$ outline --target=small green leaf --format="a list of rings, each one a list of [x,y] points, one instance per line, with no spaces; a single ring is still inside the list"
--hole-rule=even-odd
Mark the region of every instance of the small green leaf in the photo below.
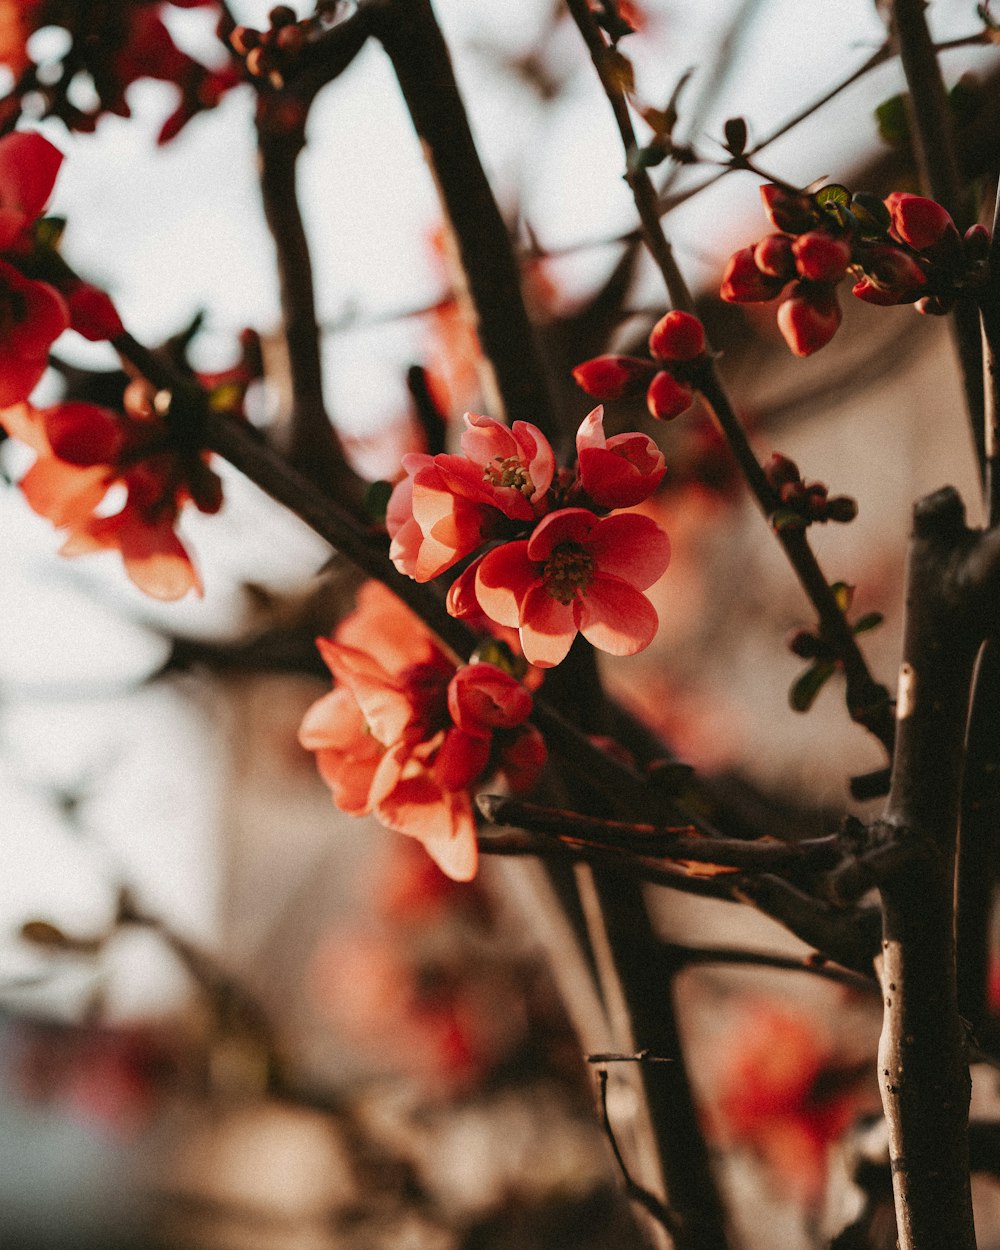
[[[830,586],[838,605],[842,612],[846,613],[850,608],[855,588],[854,586],[842,581],[837,581]]]
[[[815,193],[816,203],[821,207],[836,205],[848,207],[851,201],[851,195],[848,189],[840,184],[833,183],[823,187]]]
[[[835,664],[823,661],[812,665],[801,674],[792,685],[789,692],[789,702],[794,711],[805,712],[809,710],[823,686],[835,671]]]
[[[852,197],[851,208],[855,217],[866,232],[876,234],[883,234],[888,231],[891,221],[891,216],[883,201],[873,193],[867,192],[858,192]]]
[[[855,635],[870,631],[880,625],[883,621],[883,614],[877,611],[873,611],[863,615],[852,627],[852,631]]]
[[[905,95],[899,94],[884,101],[876,107],[874,114],[880,136],[884,141],[892,146],[901,147],[907,144],[910,138],[910,128]]]
[[[57,251],[59,248],[66,225],[66,217],[48,216],[40,219],[34,225],[34,235],[36,242],[42,247]]]
[[[374,482],[369,486],[365,496],[364,506],[366,511],[373,521],[380,523],[384,522],[388,503],[393,489],[393,484],[385,480],[379,480]]]
[[[805,529],[808,523],[806,518],[797,510],[790,508],[780,507],[773,512],[770,519],[775,532],[780,533],[786,530]]]

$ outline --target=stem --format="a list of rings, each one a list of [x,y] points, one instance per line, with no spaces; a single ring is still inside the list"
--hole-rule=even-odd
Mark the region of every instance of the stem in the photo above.
[[[966,604],[956,603],[956,562],[969,540],[960,499],[949,487],[920,502],[915,509],[908,574],[907,616],[898,708],[899,723],[892,782],[884,819],[896,838],[912,843],[918,853],[897,877],[882,885],[883,934],[881,975],[885,1015],[879,1053],[879,1078],[889,1131],[900,1250],[974,1250],[967,1133],[970,1082],[964,1032],[957,1008],[953,898],[955,851],[964,733],[972,673],[978,642]]]
[[[962,183],[957,159],[949,105],[935,47],[931,39],[925,16],[926,0],[893,0],[893,18],[902,66],[907,84],[914,152],[921,182],[928,195],[948,210],[960,228],[968,224],[962,200]],[[981,428],[983,408],[982,364],[978,315],[974,304],[969,299],[959,299],[952,320],[972,434],[982,468],[985,454]]]
[[[456,293],[472,317],[490,372],[486,389],[487,405],[498,420],[531,420],[548,434],[555,434],[556,423],[542,365],[521,290],[519,270],[507,230],[480,161],[446,45],[428,0],[386,0],[372,10],[374,30],[390,59],[434,179],[453,238],[465,288]]]
[[[837,653],[846,673],[848,714],[877,737],[891,753],[894,731],[887,689],[874,680],[841,609],[802,531],[792,532],[786,529],[777,536],[818,616],[825,635]],[[632,161],[637,145],[626,98],[614,72],[607,43],[585,0],[567,0],[567,5],[586,44],[605,91],[626,152],[626,178],[632,190],[640,220],[643,237],[663,277],[673,308],[694,312],[693,301],[662,228],[656,192],[647,172]],[[777,505],[776,497],[747,439],[710,356],[696,382],[711,407],[724,434],[764,515],[769,517]]]
[[[350,501],[355,510],[361,505],[361,481],[347,463],[324,406],[319,331],[316,316],[311,258],[296,191],[296,163],[304,145],[304,124],[289,133],[258,125],[258,152],[261,188],[265,215],[276,248],[284,335],[287,350],[292,394],[288,448],[288,462],[339,499]]]

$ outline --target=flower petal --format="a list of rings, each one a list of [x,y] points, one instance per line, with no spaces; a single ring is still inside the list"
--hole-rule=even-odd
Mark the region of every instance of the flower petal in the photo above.
[[[564,604],[550,595],[540,581],[528,591],[523,602],[520,635],[525,658],[531,663],[541,668],[551,667],[561,662],[568,652],[577,632],[573,602]]]
[[[499,624],[515,628],[521,623],[520,604],[528,590],[539,580],[537,567],[527,558],[528,540],[518,540],[503,544],[486,553],[478,564],[475,582],[476,597],[483,612],[491,619]]]
[[[600,572],[623,579],[639,590],[644,590],[656,582],[666,569],[670,558],[670,544],[668,536],[652,518],[634,513],[621,513],[599,520],[590,537],[588,548],[594,557]]]
[[[598,574],[591,583],[578,609],[580,631],[593,646],[610,654],[622,656],[632,655],[644,649],[652,640],[658,627],[658,616],[650,601],[631,585],[619,578]]]

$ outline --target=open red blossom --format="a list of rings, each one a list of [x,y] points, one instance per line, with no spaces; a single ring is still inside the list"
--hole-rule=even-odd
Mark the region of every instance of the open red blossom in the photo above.
[[[631,655],[647,647],[658,627],[657,613],[642,591],[652,585],[667,568],[670,549],[666,534],[648,517],[624,513],[601,518],[584,508],[565,508],[549,514],[538,525],[529,539],[499,545],[480,559],[475,566],[475,598],[484,613],[499,624],[518,628],[525,657],[538,667],[550,667],[562,661],[579,631],[594,646],[615,655]]]
[[[422,583],[433,579],[501,531],[506,516],[487,499],[481,480],[476,479],[476,468],[457,456],[433,457],[425,453],[410,453],[401,461],[406,474],[395,486],[387,506],[386,525],[391,540],[390,557],[399,571]]]
[[[318,639],[318,646],[338,686],[308,709],[300,730],[301,745],[316,752],[318,768],[338,807],[352,814],[372,814],[387,827],[419,839],[442,870],[455,880],[471,880],[477,868],[477,846],[469,787],[496,771],[503,771],[514,788],[529,788],[537,778],[546,756],[536,729],[525,724],[533,706],[530,694],[512,677],[491,664],[479,663],[459,669],[445,656],[421,621],[378,583],[368,583],[359,594],[357,610],[343,622],[331,639]]]
[[[201,584],[189,554],[174,531],[182,506],[190,500],[203,512],[216,512],[222,503],[220,480],[198,454],[163,449],[167,433],[163,420],[138,420],[86,403],[67,403],[42,411],[22,402],[0,411],[0,425],[36,452],[36,459],[19,484],[30,507],[67,533],[61,553],[70,557],[108,549],[120,551],[129,578],[149,596],[167,601],[179,598],[192,589],[201,594]],[[118,511],[104,516],[100,511],[112,486],[124,488],[125,501]]]
[[[631,507],[647,499],[656,489],[665,474],[664,456],[652,439],[640,433],[625,433],[606,438],[603,427],[603,407],[597,407],[583,420],[576,437],[579,477],[584,490],[598,507],[612,509]]]
[[[462,449],[469,462],[480,470],[480,479],[498,508],[512,519],[530,520],[546,507],[544,502],[555,472],[555,458],[551,445],[539,429],[528,422],[517,421],[509,428],[489,417],[466,413],[465,418],[467,429],[461,437]]]

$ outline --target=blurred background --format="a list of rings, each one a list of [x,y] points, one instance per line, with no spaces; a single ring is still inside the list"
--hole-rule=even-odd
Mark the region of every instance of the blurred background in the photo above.
[[[530,921],[538,886],[527,866],[490,862],[472,887],[447,883],[412,842],[336,812],[296,736],[303,712],[329,685],[312,643],[349,610],[353,581],[311,533],[224,466],[224,512],[183,519],[206,594],[160,605],[130,586],[115,555],[61,560],[58,538],[12,485],[31,457],[5,443],[0,631],[0,1099],[0,1242],[15,1247],[148,1246],[284,1250],[635,1246],[637,1233],[595,1116],[592,1089]],[[903,553],[913,498],[951,481],[978,520],[975,473],[946,323],[851,302],[837,343],[807,362],[791,359],[766,308],[733,309],[715,298],[728,254],[766,232],[754,175],[733,173],[678,205],[665,223],[761,458],[777,449],[861,507],[856,522],[815,534],[826,572],[855,586],[855,609],[887,618],[865,649],[877,676],[891,686],[898,654]],[[804,831],[829,830],[849,802],[847,778],[880,766],[876,745],[848,721],[834,681],[805,718],[788,708],[787,689],[804,665],[783,644],[810,611],[701,411],[653,431],[640,402],[615,406],[614,423],[662,438],[669,472],[653,508],[673,538],[673,564],[654,592],[661,633],[643,655],[605,666],[612,691],[704,775],[747,783],[781,804]],[[49,211],[67,218],[63,250],[78,272],[110,291],[130,332],[151,345],[185,333],[191,365],[208,374],[234,365],[245,329],[260,334],[264,372],[246,397],[249,418],[278,437],[289,406],[272,245],[259,204],[251,88],[238,85],[158,147],[177,87],[140,76],[127,90],[129,118],[103,114],[92,133],[70,133],[54,119],[36,123],[66,155]],[[448,418],[481,409],[474,342],[453,301],[435,193],[386,58],[374,43],[314,102],[298,184],[314,261],[328,408],[361,474],[387,479],[421,442],[406,370],[419,364]],[[627,238],[636,224],[611,116],[573,26],[549,0],[505,6],[437,0],[486,170],[524,257],[525,286],[560,400],[574,427],[592,405],[569,381],[569,368],[602,350],[638,350],[665,306],[657,274]],[[878,1105],[869,1070],[879,1027],[877,1000],[801,976],[704,969],[683,974],[684,1023],[704,1113],[745,1246],[811,1247],[857,1211],[839,1138]],[[641,0],[626,44],[643,101],[662,108],[687,70],[677,135],[715,161],[726,117],[744,115],[757,142],[864,63],[887,37],[882,6],[867,0],[805,6],[795,0]],[[892,59],[766,148],[759,159],[772,174],[802,186],[824,176],[881,194],[915,185],[906,146],[874,112],[904,88]],[[971,177],[996,170],[997,49],[958,47],[942,60],[949,87],[963,83],[959,138]],[[726,905],[668,896],[657,902],[665,938],[802,949],[768,921]],[[112,349],[66,333],[36,397],[46,403],[118,367]],[[176,46],[211,69],[225,65],[214,8],[159,6]],[[935,0],[928,10],[937,40],[961,39],[983,29],[972,2]],[[49,25],[28,46],[38,65],[59,62],[66,35]],[[657,184],[678,197],[712,170],[656,168]],[[269,5],[233,2],[235,19],[263,28]],[[995,1194],[979,1190],[986,1247]],[[94,89],[81,74],[74,88],[84,108]]]

